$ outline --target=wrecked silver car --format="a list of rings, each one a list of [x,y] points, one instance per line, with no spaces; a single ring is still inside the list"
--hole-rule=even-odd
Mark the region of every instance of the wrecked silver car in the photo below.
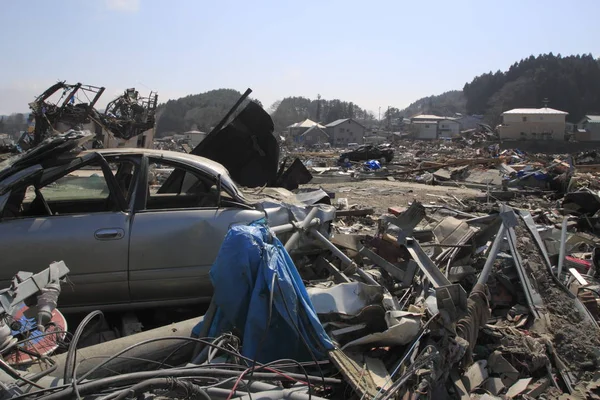
[[[189,154],[157,150],[128,148],[81,151],[81,144],[89,135],[72,131],[48,141],[17,158],[8,161],[0,174],[0,250],[3,254],[0,284],[7,285],[11,277],[26,265],[44,265],[55,260],[64,260],[71,268],[70,280],[72,285],[65,285],[60,301],[61,310],[109,309],[162,306],[207,301],[213,295],[208,273],[223,239],[231,226],[265,218],[272,227],[293,222],[291,212],[277,203],[252,203],[245,198],[222,165],[205,158]],[[333,207],[325,205],[319,215],[325,235],[334,214]]]

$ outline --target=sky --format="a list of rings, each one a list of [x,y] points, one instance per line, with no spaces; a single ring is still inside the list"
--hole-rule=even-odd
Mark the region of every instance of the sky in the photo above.
[[[391,1],[375,0],[255,0],[251,1],[211,0],[5,0],[0,7],[0,114],[28,111],[27,104],[49,86],[60,80],[107,87],[99,108],[131,86],[143,92],[158,91],[159,102],[220,88],[233,88],[243,93],[248,86],[267,109],[275,101],[288,96],[322,97],[350,101],[377,114],[389,106],[402,109],[421,97],[458,89],[481,73],[506,69],[513,63],[532,54],[549,53],[567,55],[587,53],[600,57],[600,26],[592,17],[600,14],[600,0],[557,1],[553,0],[488,1],[452,0]]]

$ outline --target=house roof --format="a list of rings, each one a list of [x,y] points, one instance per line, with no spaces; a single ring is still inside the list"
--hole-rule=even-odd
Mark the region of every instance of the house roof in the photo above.
[[[310,128],[314,126],[317,126],[321,128],[325,128],[326,127],[316,122],[309,119],[307,119],[301,122],[298,122],[287,127],[290,128]]]
[[[435,120],[449,119],[451,118],[434,115],[420,114],[422,115],[417,115],[412,117],[411,119],[428,120],[428,121]]]
[[[569,113],[567,112],[545,107],[543,108],[519,108],[506,111],[501,115],[510,114],[529,114],[533,115],[546,114],[562,115],[566,115]]]
[[[326,125],[326,127],[331,128],[329,127],[334,127],[343,123],[347,121],[352,121],[364,128],[365,128],[364,126],[351,118],[346,118],[344,119],[339,119],[332,122]]]
[[[437,124],[438,121],[436,120],[432,120],[428,121],[413,121],[412,124]]]
[[[299,136],[304,136],[312,132],[317,132],[321,133],[327,137],[329,137],[329,136],[323,129],[318,126],[315,125],[304,132]]]
[[[584,119],[587,119],[587,122],[590,123],[600,123],[600,115],[586,115]]]

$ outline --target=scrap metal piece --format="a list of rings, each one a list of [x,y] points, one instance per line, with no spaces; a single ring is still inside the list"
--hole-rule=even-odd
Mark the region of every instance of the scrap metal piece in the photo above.
[[[406,265],[406,269],[404,270],[386,260],[366,247],[362,247],[359,251],[360,254],[368,258],[378,266],[385,270],[387,272],[394,278],[400,282],[402,282],[402,286],[406,287],[410,286],[414,278],[416,271],[416,265],[414,261],[410,260]]]
[[[552,273],[552,264],[549,257],[546,247],[542,238],[537,228],[532,216],[529,212],[522,210],[520,213],[521,218],[525,223],[526,227],[532,235],[543,257],[549,272]]]
[[[361,282],[352,282],[335,285],[327,288],[319,287],[310,287],[306,289],[314,308],[317,314],[340,314],[344,316],[352,316],[356,315],[367,306],[381,303],[384,291],[382,286],[367,285]]]
[[[513,227],[509,228],[507,233],[510,252],[513,257],[513,261],[518,273],[519,277],[526,299],[528,305],[532,313],[536,319],[540,317],[540,313],[539,311],[543,306],[543,301],[539,292],[534,287],[528,275],[523,262],[517,248],[517,240],[515,231]]]
[[[460,285],[451,283],[427,255],[418,243],[414,238],[407,238],[406,247],[413,259],[417,264],[436,290],[436,296],[438,300],[438,308],[447,310],[451,317],[456,317],[456,308],[467,310],[467,296],[464,288]]]
[[[381,218],[385,222],[396,226],[401,229],[398,238],[398,243],[403,244],[407,237],[412,234],[414,229],[426,215],[425,207],[419,201],[414,201],[403,213],[398,216],[385,215]]]
[[[349,357],[340,349],[336,349],[328,352],[328,355],[333,364],[338,368],[348,383],[361,399],[374,399],[379,393],[379,386],[371,379],[370,375],[364,373],[364,367]],[[387,387],[387,382],[386,381],[386,386],[381,387]]]
[[[568,222],[568,218],[566,217],[563,219],[560,240],[560,247],[558,263],[556,276],[560,279],[566,254],[566,241]]]

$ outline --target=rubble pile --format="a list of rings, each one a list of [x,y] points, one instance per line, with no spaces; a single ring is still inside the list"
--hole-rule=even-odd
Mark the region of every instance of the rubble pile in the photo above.
[[[0,294],[0,399],[90,400],[231,399],[373,399],[600,399],[600,196],[595,152],[573,156],[533,154],[484,145],[490,135],[476,131],[459,141],[411,142],[358,148],[339,154],[327,151],[300,154],[279,149],[269,115],[252,101],[234,116],[244,96],[194,150],[174,141],[160,141],[161,149],[81,150],[93,133],[72,131],[57,136],[44,129],[41,144],[0,165],[0,226],[12,228],[3,240],[19,235],[25,240],[42,238],[52,246],[37,245],[35,254],[64,254],[66,262],[55,262],[37,275],[19,272]],[[140,130],[145,119],[137,95],[131,92],[109,106],[111,129],[126,138]],[[194,318],[146,329],[133,312],[167,306],[192,307]],[[94,119],[67,102],[49,108],[44,95],[36,101],[39,118]],[[70,327],[60,310],[60,294],[69,301],[81,295],[73,309],[87,311],[102,304]],[[122,256],[99,264],[111,273],[87,268],[110,251],[100,245],[118,244]],[[7,250],[4,265],[7,271],[22,267]],[[82,88],[61,83],[52,90],[67,89],[67,95]],[[120,290],[126,299],[100,303]],[[89,299],[100,283],[111,289]],[[72,219],[78,220],[60,231],[50,229]],[[108,187],[97,187],[103,176]],[[83,254],[85,245],[95,250]]]

